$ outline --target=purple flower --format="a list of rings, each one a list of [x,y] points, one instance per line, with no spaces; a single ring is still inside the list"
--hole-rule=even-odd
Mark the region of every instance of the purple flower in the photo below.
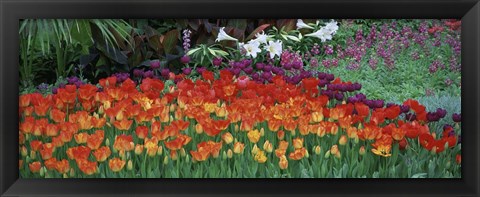
[[[212,62],[214,66],[218,66],[217,67],[221,65],[223,60],[222,57],[216,57],[214,58],[213,58]]]
[[[155,70],[156,69],[160,68],[160,61],[158,60],[152,60],[154,61],[150,61],[150,67]]]
[[[144,74],[143,70],[139,69],[134,69],[133,73],[135,77],[139,77],[143,76],[143,72]]]
[[[190,57],[186,55],[182,56],[180,59],[181,63],[186,64],[188,64],[190,61]]]
[[[245,73],[249,75],[253,73],[253,67],[249,66],[250,67],[247,67],[244,69],[243,70]]]
[[[48,84],[44,83],[41,83],[41,84],[37,86],[37,89],[41,91],[44,91],[48,89]]]
[[[160,73],[162,77],[163,76],[164,77],[168,77],[170,72],[171,71],[167,68],[163,68]],[[153,75],[153,72],[152,73]],[[145,74],[144,75],[145,77]]]
[[[79,81],[79,78],[75,76],[73,76],[68,78],[67,79],[68,83],[71,84],[75,84],[75,82]]]
[[[188,67],[183,69],[183,74],[187,75],[191,74],[192,68]]]
[[[446,110],[441,108],[437,108],[436,112],[439,116],[440,118],[444,118],[446,116],[447,112]]]
[[[258,70],[263,70],[263,69],[265,65],[264,63],[256,63],[255,65]]]
[[[57,94],[58,92],[58,88],[56,87],[55,86],[52,90],[53,95],[54,94]]]
[[[272,69],[272,65],[265,65],[263,69],[263,71],[268,72],[270,72]]]
[[[150,70],[145,72],[144,71],[143,76],[145,78],[153,78],[154,76],[154,75],[153,71]],[[162,69],[162,75],[163,77],[163,72],[165,69]],[[167,75],[165,76],[168,76],[168,72]],[[168,70],[168,69],[165,70],[169,71]]]
[[[452,116],[452,120],[457,123],[460,123],[461,121],[461,114],[459,113],[453,113]]]
[[[197,72],[201,74],[205,71],[208,70],[204,67],[197,67]]]
[[[400,108],[402,113],[408,113],[410,111],[410,107],[407,105],[401,105]]]
[[[341,92],[337,92],[335,95],[336,100],[341,101],[343,100],[344,96]]]

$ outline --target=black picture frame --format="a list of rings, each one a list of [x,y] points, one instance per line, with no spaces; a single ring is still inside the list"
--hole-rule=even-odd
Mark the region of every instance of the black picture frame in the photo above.
[[[0,0],[1,21],[0,26],[0,99],[0,162],[0,195],[5,196],[61,196],[132,195],[183,196],[195,195],[202,196],[248,195],[293,196],[306,195],[321,196],[480,196],[479,176],[480,122],[479,123],[480,103],[480,3],[476,0],[369,0],[322,0],[301,1],[285,0],[262,0],[258,1],[248,0],[163,0],[159,1],[143,0],[94,0]],[[462,179],[456,179],[18,179],[18,109],[19,79],[18,68],[19,46],[18,36],[19,20],[25,18],[462,18],[462,100]]]

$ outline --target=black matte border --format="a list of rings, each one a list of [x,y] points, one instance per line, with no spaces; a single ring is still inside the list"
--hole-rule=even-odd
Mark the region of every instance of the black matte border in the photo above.
[[[475,196],[480,195],[479,182],[479,160],[480,124],[478,123],[480,110],[479,72],[480,58],[480,3],[476,0],[335,0],[313,0],[309,1],[279,0],[263,0],[259,1],[247,0],[163,0],[159,1],[145,0],[83,0],[0,0],[0,12],[1,16],[0,29],[0,148],[0,195],[5,196],[57,196],[76,195],[81,196],[104,195],[122,196],[144,195],[184,196],[191,195],[205,196],[244,195],[261,195],[278,196],[282,195],[349,196]],[[22,18],[462,18],[462,140],[462,179],[284,179],[65,179],[18,179],[18,81],[18,21]]]

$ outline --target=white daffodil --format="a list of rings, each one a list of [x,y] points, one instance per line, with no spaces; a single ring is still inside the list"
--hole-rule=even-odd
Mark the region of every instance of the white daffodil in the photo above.
[[[298,29],[296,30],[305,28],[308,29],[314,29],[314,28],[310,26],[305,23],[304,23],[302,19],[298,19],[296,24],[297,28]]]
[[[252,40],[248,41],[251,42],[259,42],[261,44],[265,44],[267,43],[267,39],[270,37],[267,35],[262,31],[263,32],[255,34],[256,38]]]
[[[336,21],[335,20],[331,20],[330,22],[325,25],[325,28],[333,35],[335,34],[339,27],[338,26]]]
[[[279,58],[281,56],[282,50],[282,41],[279,40],[275,42],[274,41],[270,41],[269,40],[268,45],[265,46],[267,51],[269,52],[271,60],[272,59],[275,57],[276,54]]]
[[[249,56],[253,56],[251,57],[255,58],[257,57],[257,53],[261,52],[261,49],[259,48],[260,44],[259,42],[250,42],[248,43],[243,45],[243,47],[246,51],[246,55]]]
[[[217,39],[216,38],[215,42],[219,42],[225,40],[237,41],[237,39],[232,37],[227,34],[224,30],[225,27],[221,27],[218,34]]]
[[[324,27],[321,28],[321,29],[315,32],[308,34],[304,35],[307,36],[320,38],[319,39],[323,42],[327,41],[325,40],[330,40],[332,39],[332,35],[330,30],[329,30]]]

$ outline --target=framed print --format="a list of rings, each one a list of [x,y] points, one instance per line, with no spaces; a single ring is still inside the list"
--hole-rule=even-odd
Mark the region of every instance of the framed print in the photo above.
[[[231,1],[77,1],[1,1],[1,114],[1,190],[2,196],[73,195],[315,195],[390,195],[477,196],[479,191],[478,150],[478,87],[480,4],[476,1],[323,1],[263,1],[253,2]]]

